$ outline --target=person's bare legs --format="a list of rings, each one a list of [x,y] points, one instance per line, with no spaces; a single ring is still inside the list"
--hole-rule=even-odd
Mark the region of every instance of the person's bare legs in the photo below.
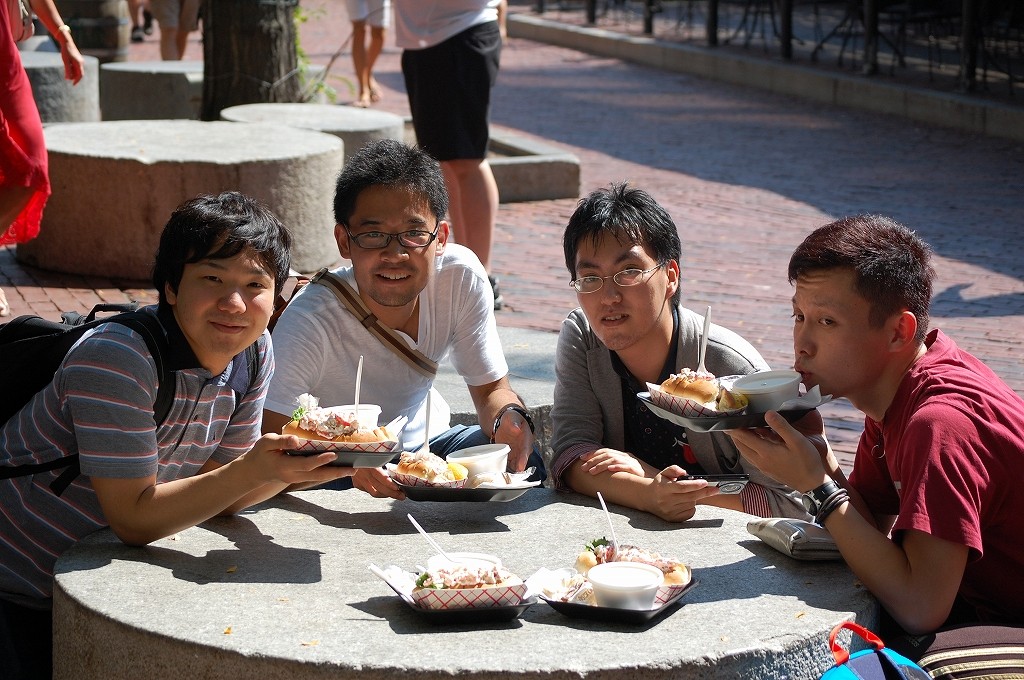
[[[31,187],[9,187],[0,192],[0,232],[1,239],[29,201],[36,190]],[[7,299],[2,289],[0,289],[0,317],[10,316],[10,307]]]
[[[179,49],[179,30],[176,28],[166,28],[160,25],[160,51],[162,60],[180,60],[183,51]]]
[[[35,190],[30,187],[11,187],[0,192],[0,225],[4,225],[0,229],[0,238],[2,238],[31,197]],[[0,288],[0,317],[10,316],[10,307],[4,292]]]
[[[144,36],[142,25],[142,0],[128,0],[128,5],[131,24],[131,42],[143,42]]]
[[[375,63],[382,51],[385,37],[385,28],[371,25],[371,33],[369,46],[366,55],[366,62],[365,66],[367,74],[368,89],[370,101],[374,103],[380,101],[382,95],[378,84],[373,75],[373,71]]]
[[[0,192],[0,236],[1,238],[10,227],[26,205],[35,191],[33,187],[9,187]]]
[[[371,89],[369,67],[367,63],[366,36],[366,22],[362,20],[352,20],[352,54],[353,64],[358,85],[358,97],[355,104],[361,107],[366,107],[370,105],[371,101],[370,93]]]
[[[454,230],[456,241],[470,248],[478,257],[486,270],[490,273],[490,257],[492,241],[499,201],[498,188],[487,159],[458,159],[440,162],[450,197],[449,211]]]
[[[187,48],[187,44],[189,33],[190,32],[179,28],[176,32],[176,37],[177,59],[179,60],[183,59],[185,53]]]

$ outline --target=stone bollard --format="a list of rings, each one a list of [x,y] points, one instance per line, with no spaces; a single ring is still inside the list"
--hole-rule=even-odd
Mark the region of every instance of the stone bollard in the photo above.
[[[187,121],[120,121],[93,123],[59,123],[44,128],[53,192],[45,211],[40,237],[18,246],[15,256],[21,261],[44,269],[130,280],[148,280],[160,233],[175,206],[199,194],[238,190],[267,204],[293,233],[292,268],[306,273],[337,262],[339,255],[333,233],[332,209],[335,179],[342,166],[342,142],[333,136],[280,125]]]
[[[100,103],[103,120],[151,120],[182,119],[199,120],[201,115],[204,77],[204,62],[200,60],[178,61],[139,61],[102,64],[100,68]],[[325,71],[325,66],[313,65],[303,77],[312,79],[318,77]]]
[[[33,96],[43,123],[70,122],[91,122],[100,120],[99,95],[99,61],[96,57],[84,56],[83,79],[76,85],[66,79],[63,61],[59,53],[46,51],[23,51],[20,55],[31,85]]]
[[[103,64],[100,69],[100,103],[103,121],[126,120],[185,119],[198,120],[200,116],[203,86],[203,61],[174,61],[119,62]]]
[[[233,106],[221,111],[221,120],[248,123],[257,122],[285,124],[300,128],[316,130],[334,135],[343,140],[345,153],[351,155],[371,141],[390,138],[400,140],[404,139],[404,120],[399,116],[387,112],[353,107],[323,104],[262,103]]]

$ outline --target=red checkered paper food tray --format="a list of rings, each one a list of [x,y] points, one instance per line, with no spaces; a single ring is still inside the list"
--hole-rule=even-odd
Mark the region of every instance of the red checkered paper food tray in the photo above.
[[[693,400],[675,396],[661,390],[660,386],[651,383],[647,383],[652,402],[656,405],[675,414],[688,418],[719,417],[741,413],[743,408],[725,411],[721,411],[707,407]]]
[[[496,586],[481,588],[451,589],[417,589],[412,592],[412,597],[418,606],[429,609],[451,609],[484,608],[503,606],[513,606],[521,603],[527,591],[527,585],[521,582],[514,585]]]

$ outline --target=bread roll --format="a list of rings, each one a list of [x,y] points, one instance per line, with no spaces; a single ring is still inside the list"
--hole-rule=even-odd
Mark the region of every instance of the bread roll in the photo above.
[[[282,434],[292,434],[304,439],[319,441],[329,441],[343,443],[367,443],[390,440],[391,436],[384,427],[377,427],[372,430],[360,429],[348,435],[339,435],[333,437],[322,436],[314,431],[303,429],[297,421],[289,421],[282,430]]]
[[[522,580],[500,565],[476,566],[455,563],[450,566],[425,571],[417,578],[415,590],[430,589],[463,589],[509,587],[521,584]]]
[[[367,443],[392,440],[394,436],[384,427],[364,427],[358,420],[355,412],[340,413],[338,408],[320,408],[318,398],[308,394],[303,394],[298,398],[299,408],[293,413],[292,418],[282,429],[282,434],[291,434],[309,440],[354,443]]]
[[[637,562],[647,564],[660,569],[664,575],[664,584],[669,585],[684,585],[690,581],[690,570],[688,566],[676,559],[663,557],[658,553],[627,544],[617,545],[617,550],[613,553],[611,545],[604,539],[599,539],[591,544],[586,550],[579,554],[576,563],[576,570],[585,576],[590,569],[598,564],[611,561],[620,562]]]
[[[714,405],[717,401],[720,390],[718,382],[712,374],[700,374],[689,369],[684,369],[681,373],[672,375],[661,384],[661,389],[665,392],[681,398],[690,399],[701,404],[709,404]]]
[[[433,483],[458,481],[466,478],[468,471],[464,466],[458,463],[449,463],[428,451],[419,452],[403,452],[395,469],[397,473],[412,476]]]

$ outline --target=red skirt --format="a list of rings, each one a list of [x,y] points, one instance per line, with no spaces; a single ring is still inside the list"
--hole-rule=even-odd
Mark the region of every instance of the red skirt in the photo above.
[[[31,187],[34,191],[8,230],[0,236],[0,246],[28,241],[38,234],[45,204],[50,194],[48,174],[47,155],[40,116],[36,107],[28,77],[22,65],[19,53],[11,35],[7,15],[7,2],[0,2],[0,192],[9,187]]]

